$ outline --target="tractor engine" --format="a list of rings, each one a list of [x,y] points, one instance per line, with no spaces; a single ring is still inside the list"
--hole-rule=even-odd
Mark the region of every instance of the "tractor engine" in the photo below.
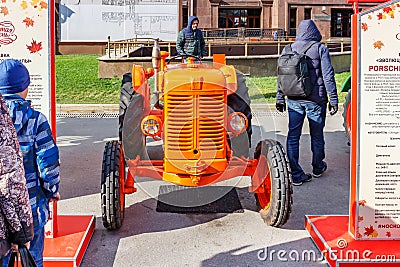
[[[225,128],[227,115],[227,91],[225,74],[219,69],[211,68],[206,65],[189,65],[167,70],[161,73],[160,82],[163,86],[164,114],[164,159],[165,177],[171,173],[180,176],[190,176],[195,184],[199,176],[221,172],[225,171],[227,164],[227,132]]]

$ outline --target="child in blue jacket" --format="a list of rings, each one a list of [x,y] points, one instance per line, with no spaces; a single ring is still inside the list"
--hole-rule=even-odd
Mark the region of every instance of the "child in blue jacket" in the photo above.
[[[23,156],[23,160],[25,171],[25,175],[33,217],[34,229],[34,238],[30,244],[30,251],[36,262],[38,267],[43,266],[44,233],[44,227],[49,217],[49,201],[60,199],[59,188],[59,152],[54,140],[52,134],[49,124],[45,116],[40,112],[33,109],[30,101],[25,99],[28,93],[28,87],[30,83],[30,78],[28,70],[20,61],[12,59],[6,59],[0,63],[0,92],[3,96],[5,100],[17,134]],[[3,259],[3,266],[7,266],[8,259]]]

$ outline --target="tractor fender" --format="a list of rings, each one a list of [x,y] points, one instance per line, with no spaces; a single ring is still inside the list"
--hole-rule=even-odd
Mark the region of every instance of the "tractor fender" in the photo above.
[[[142,66],[133,64],[132,69],[132,86],[134,91],[139,94],[143,96],[144,103],[143,108],[146,115],[150,112],[150,86],[149,86],[145,70]]]
[[[229,95],[235,93],[238,85],[236,72],[235,68],[231,65],[222,65],[220,68],[220,70],[224,75],[226,79],[226,83],[227,93]]]
[[[132,68],[132,86],[136,93],[138,93],[142,95],[142,96],[146,96],[148,94],[146,86],[143,86],[143,85],[146,81],[146,77],[144,68],[142,67],[144,66],[137,65],[133,65]]]

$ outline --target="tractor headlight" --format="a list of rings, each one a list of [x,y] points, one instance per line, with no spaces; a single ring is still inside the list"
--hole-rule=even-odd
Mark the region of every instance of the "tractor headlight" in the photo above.
[[[230,114],[228,118],[228,127],[230,131],[236,135],[238,135],[242,133],[247,129],[248,123],[247,117],[242,113],[238,112],[234,112]]]
[[[161,131],[162,125],[161,121],[159,117],[152,115],[148,115],[150,116],[146,116],[142,121],[141,126],[142,131],[146,136],[150,136],[153,137],[159,135],[159,134]]]

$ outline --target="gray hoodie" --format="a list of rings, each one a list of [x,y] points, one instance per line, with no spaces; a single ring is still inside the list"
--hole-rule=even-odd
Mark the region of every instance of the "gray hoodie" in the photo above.
[[[332,66],[328,48],[323,44],[320,43],[322,37],[315,23],[311,20],[304,20],[299,23],[296,37],[296,41],[292,44],[292,51],[300,51],[304,45],[311,41],[316,41],[316,43],[307,50],[306,54],[311,60],[307,61],[311,77],[311,82],[314,86],[313,90],[310,96],[305,98],[299,97],[287,97],[291,100],[306,101],[311,101],[320,104],[326,104],[328,101],[328,94],[329,96],[329,102],[333,105],[338,104],[338,97],[333,66]],[[276,98],[276,103],[284,103],[284,96],[280,93],[278,87]]]

